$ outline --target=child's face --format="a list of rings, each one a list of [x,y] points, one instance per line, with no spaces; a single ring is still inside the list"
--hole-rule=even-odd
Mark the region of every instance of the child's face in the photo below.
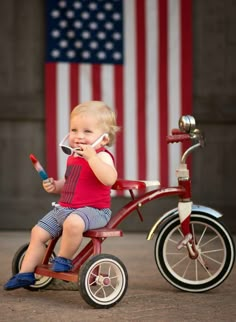
[[[72,117],[70,121],[70,128],[69,143],[72,148],[76,148],[80,144],[92,145],[104,132],[104,131],[100,125],[98,119],[91,113],[87,112],[83,112],[79,114]],[[96,147],[96,149],[100,147],[103,141]]]

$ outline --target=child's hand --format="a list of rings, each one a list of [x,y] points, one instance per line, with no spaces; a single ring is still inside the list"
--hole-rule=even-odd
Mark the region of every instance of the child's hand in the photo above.
[[[44,190],[49,193],[53,193],[56,189],[56,185],[54,180],[53,178],[49,178],[45,180],[44,179],[42,183],[43,185]]]
[[[95,156],[96,156],[96,150],[90,145],[80,144],[78,152],[78,155],[85,158],[87,161],[91,158]]]

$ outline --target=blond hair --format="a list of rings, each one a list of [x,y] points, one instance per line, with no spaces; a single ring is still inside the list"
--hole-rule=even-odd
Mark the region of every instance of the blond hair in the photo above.
[[[83,112],[90,112],[97,118],[100,123],[101,128],[103,129],[104,133],[108,133],[109,139],[108,146],[112,146],[115,140],[116,132],[119,131],[119,126],[117,126],[116,121],[116,116],[114,111],[102,101],[88,101],[78,105],[72,110],[71,114],[71,118]]]

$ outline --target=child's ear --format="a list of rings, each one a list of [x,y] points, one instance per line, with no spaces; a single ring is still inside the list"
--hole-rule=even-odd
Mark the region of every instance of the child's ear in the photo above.
[[[110,135],[106,134],[103,139],[103,141],[102,141],[104,146],[108,144],[109,142],[109,136]]]

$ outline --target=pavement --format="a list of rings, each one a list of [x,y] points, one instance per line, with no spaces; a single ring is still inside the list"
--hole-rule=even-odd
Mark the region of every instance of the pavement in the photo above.
[[[34,322],[38,321],[42,322],[61,321],[71,322],[124,321],[133,322],[137,321],[150,322],[159,321],[164,322],[201,321],[205,322],[212,321],[216,322],[221,321],[232,322],[236,321],[236,270],[235,266],[226,281],[215,289],[208,292],[195,294],[181,291],[176,289],[165,281],[157,269],[154,258],[154,252],[155,238],[147,242],[145,233],[125,233],[123,238],[116,237],[107,239],[102,245],[102,252],[112,254],[121,259],[127,268],[129,276],[129,286],[124,298],[116,305],[109,309],[95,309],[89,306],[81,297],[76,284],[55,280],[47,289],[34,292],[22,289],[7,292],[3,290],[3,286],[11,275],[11,267],[12,259],[17,249],[29,240],[29,232],[18,231],[16,232],[0,231],[1,259],[0,290],[0,322],[24,322],[29,321]]]

